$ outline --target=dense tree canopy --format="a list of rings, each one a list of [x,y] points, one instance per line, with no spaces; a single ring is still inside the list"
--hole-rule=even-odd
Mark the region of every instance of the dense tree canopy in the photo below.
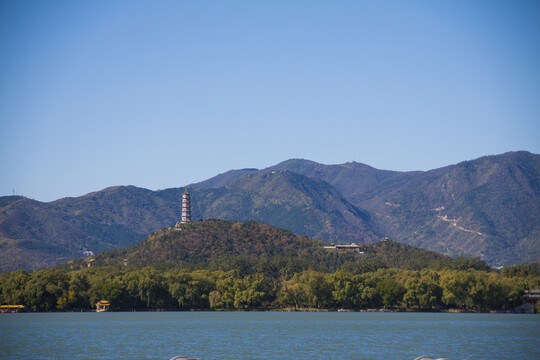
[[[112,310],[155,309],[185,310],[192,309],[236,310],[298,308],[339,309],[374,309],[382,307],[425,311],[453,308],[475,311],[508,310],[522,303],[522,295],[525,290],[540,286],[540,276],[536,274],[524,274],[518,269],[510,269],[502,272],[471,269],[465,270],[444,269],[440,270],[431,269],[415,270],[381,268],[373,272],[355,273],[341,269],[331,273],[307,269],[289,274],[285,271],[274,276],[268,273],[244,273],[240,271],[178,268],[160,270],[153,267],[128,267],[123,269],[107,266],[78,270],[46,269],[33,272],[19,271],[0,274],[0,304],[24,304],[29,311],[89,310],[101,299],[110,301]]]

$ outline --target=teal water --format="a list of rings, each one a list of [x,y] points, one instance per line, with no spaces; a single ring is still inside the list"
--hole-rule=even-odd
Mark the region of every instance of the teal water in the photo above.
[[[393,313],[304,313],[258,312],[138,312],[134,313],[29,313],[0,315],[0,358],[19,359],[169,359],[177,355],[185,355],[206,360],[223,359],[413,359],[421,355],[459,359],[540,359],[540,315]]]

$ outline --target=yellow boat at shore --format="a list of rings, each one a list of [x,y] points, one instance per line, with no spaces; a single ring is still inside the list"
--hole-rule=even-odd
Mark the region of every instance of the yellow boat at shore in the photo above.
[[[25,310],[25,306],[21,305],[1,305],[0,308],[0,313],[15,313],[20,312]]]
[[[105,300],[102,300],[97,303],[96,304],[96,312],[105,312],[109,311],[110,304],[109,302]]]

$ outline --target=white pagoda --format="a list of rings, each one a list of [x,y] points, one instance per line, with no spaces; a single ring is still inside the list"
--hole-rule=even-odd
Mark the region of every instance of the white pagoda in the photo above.
[[[190,195],[187,189],[187,187],[182,195],[182,208],[181,221],[182,225],[184,223],[191,222],[191,210]]]

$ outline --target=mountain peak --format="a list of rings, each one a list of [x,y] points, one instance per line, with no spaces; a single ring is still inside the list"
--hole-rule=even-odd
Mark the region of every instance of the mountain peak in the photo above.
[[[245,169],[232,170],[219,174],[211,178],[201,182],[188,185],[188,187],[201,188],[217,188],[225,186],[237,180],[247,174],[255,173],[260,170],[253,168],[243,168]]]

